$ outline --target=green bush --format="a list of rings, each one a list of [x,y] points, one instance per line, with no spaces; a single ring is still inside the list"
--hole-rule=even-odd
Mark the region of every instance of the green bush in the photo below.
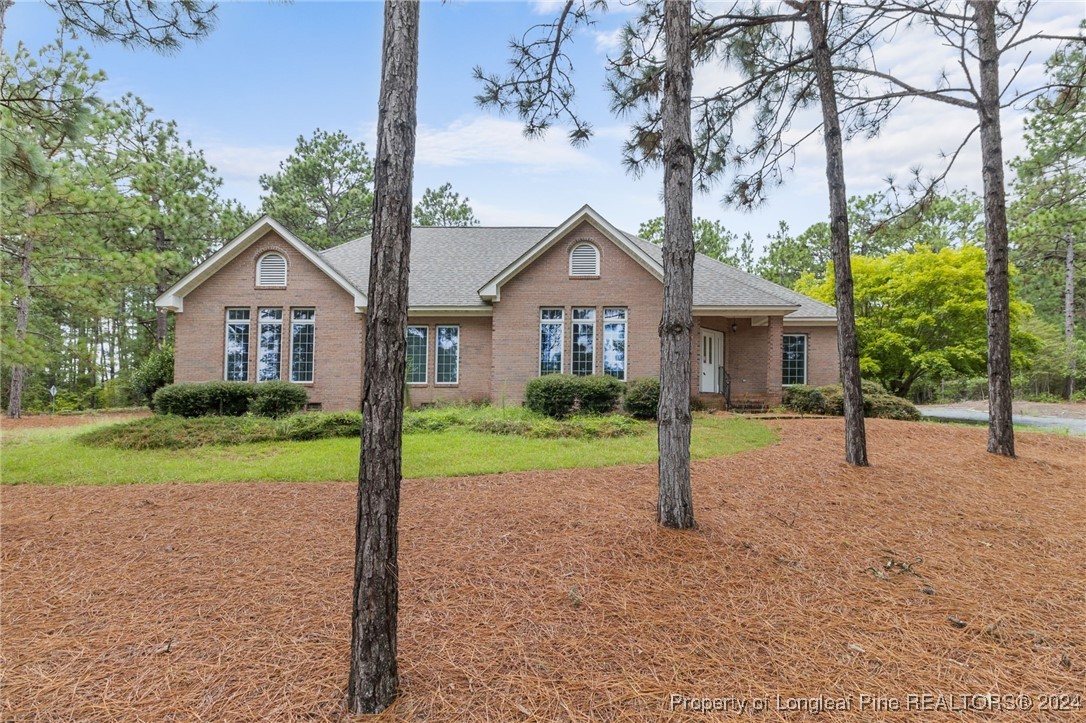
[[[574,410],[578,400],[581,377],[563,374],[550,374],[529,381],[526,387],[525,396],[525,406],[536,413],[559,419],[569,416]]]
[[[864,412],[866,417],[911,421],[917,421],[922,417],[916,407],[909,401],[891,394],[872,394],[864,397]]]
[[[630,382],[627,388],[624,403],[625,410],[634,417],[641,419],[656,419],[660,393],[660,383],[657,377],[647,377]]]
[[[338,437],[360,437],[362,415],[358,412],[342,412],[340,413],[309,413],[289,416],[279,422],[278,430],[280,438],[295,441],[302,441]]]
[[[132,374],[130,386],[133,393],[145,403],[151,403],[154,395],[157,390],[173,382],[174,364],[174,348],[165,344],[162,348],[154,350],[139,366]]]
[[[243,382],[216,381],[200,383],[183,383],[164,386],[155,392],[151,406],[157,414],[186,417],[211,416],[239,416],[249,413],[269,417],[279,417],[299,411],[305,404],[308,394],[304,388],[285,382],[265,382],[258,384]]]
[[[270,381],[256,384],[256,394],[249,402],[247,411],[255,415],[275,418],[279,418],[301,411],[308,399],[308,393],[305,388],[285,381]]]
[[[818,387],[796,385],[785,389],[783,403],[786,408],[799,413],[843,416],[843,389],[841,385],[833,385]],[[904,420],[920,420],[920,413],[910,401],[885,392],[876,391],[882,387],[874,383],[864,382],[864,417],[871,417]]]
[[[782,402],[785,407],[793,411],[804,414],[826,414],[826,401],[821,390],[818,388],[805,385],[792,385],[784,388]]]
[[[861,379],[861,387],[863,395],[876,394],[885,394],[889,393],[885,386],[876,380],[868,379]]]
[[[625,386],[620,380],[608,375],[592,375],[594,376],[578,377],[578,390],[579,408],[581,412],[591,414],[608,414],[614,410],[622,396]]]

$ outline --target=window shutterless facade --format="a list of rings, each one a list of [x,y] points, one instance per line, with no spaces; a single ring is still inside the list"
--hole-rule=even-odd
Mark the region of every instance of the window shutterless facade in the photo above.
[[[784,334],[782,344],[782,385],[802,385],[807,383],[807,352],[808,336],[800,334]]]
[[[407,383],[412,384],[427,384],[427,362],[428,326],[408,326],[406,342],[407,372]]]
[[[311,383],[314,379],[315,347],[315,309],[293,309],[291,313],[291,356],[290,381],[300,383]]]
[[[625,382],[627,378],[627,308],[603,308],[603,373]]]
[[[248,381],[250,309],[226,309],[226,327],[224,377],[226,381]]]
[[[435,378],[436,384],[459,384],[459,361],[460,353],[459,326],[444,326],[440,325],[436,327],[435,340],[436,367]]]
[[[555,373],[561,373],[563,368],[564,320],[564,310],[560,308],[541,308],[540,313],[540,355],[539,372],[540,376]]]
[[[596,308],[573,308],[572,313],[572,332],[571,371],[573,375],[587,376],[594,373],[595,330]]]
[[[257,381],[280,380],[282,338],[283,334],[283,310],[279,308],[261,308],[258,312],[259,330],[258,334],[259,344],[257,364]]]

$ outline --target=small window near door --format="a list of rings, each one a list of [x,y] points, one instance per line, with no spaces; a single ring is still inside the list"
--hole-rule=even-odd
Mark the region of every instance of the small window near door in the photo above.
[[[782,385],[803,385],[807,383],[807,336],[798,334],[787,334],[783,336],[782,351]]]

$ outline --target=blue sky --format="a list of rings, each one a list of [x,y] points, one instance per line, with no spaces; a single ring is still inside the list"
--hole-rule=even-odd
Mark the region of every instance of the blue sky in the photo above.
[[[290,3],[225,2],[220,5],[217,28],[205,39],[168,55],[80,39],[91,53],[93,67],[105,70],[109,78],[101,94],[108,99],[132,91],[155,109],[159,116],[176,120],[182,134],[203,150],[224,179],[223,193],[256,210],[259,206],[259,174],[274,172],[293,147],[297,136],[320,129],[341,129],[373,149],[378,95],[382,10],[378,2],[301,2]],[[588,147],[570,148],[560,128],[543,141],[523,139],[518,121],[478,109],[472,99],[479,89],[471,77],[472,66],[502,70],[510,37],[551,16],[552,2],[425,2],[421,22],[418,151],[414,195],[447,181],[469,200],[484,225],[555,225],[586,202],[620,227],[635,232],[640,222],[661,214],[659,170],[635,180],[624,172],[619,153],[626,125],[609,114],[603,87],[605,58],[628,11],[617,1],[596,27],[579,34],[574,50],[579,108],[593,121],[598,133]],[[845,148],[850,195],[883,189],[886,175],[904,176],[913,165],[937,168],[940,150],[950,150],[975,118],[967,111],[921,102],[902,107],[878,139],[856,141]],[[782,219],[797,231],[826,217],[823,152],[817,138],[798,155],[794,173],[765,206],[751,213],[721,208],[716,192],[696,198],[695,211],[738,232],[751,231],[759,245]],[[901,34],[883,58],[883,67],[927,83],[953,58],[924,34]],[[23,41],[35,50],[55,37],[56,15],[42,3],[19,1],[8,11],[5,45]],[[1081,1],[1048,1],[1035,13],[1037,27],[1071,33],[1086,12]],[[950,178],[952,185],[980,190],[979,150],[974,143]],[[1021,110],[1004,111],[1004,133],[1008,159],[1021,151]],[[1043,43],[1034,51],[1018,81],[1021,88],[1041,77],[1043,61],[1056,45]],[[695,78],[695,90],[714,86],[714,70]]]

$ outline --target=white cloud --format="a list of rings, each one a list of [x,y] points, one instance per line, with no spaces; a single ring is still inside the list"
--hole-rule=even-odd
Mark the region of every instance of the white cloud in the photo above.
[[[593,31],[596,52],[605,55],[620,50],[623,32],[622,26],[609,31]]]
[[[596,168],[600,163],[586,152],[570,146],[562,128],[555,128],[543,138],[528,139],[523,135],[521,122],[482,116],[461,118],[444,127],[420,126],[417,133],[416,162],[421,165],[440,166],[489,165],[513,166],[516,171],[548,173]]]

